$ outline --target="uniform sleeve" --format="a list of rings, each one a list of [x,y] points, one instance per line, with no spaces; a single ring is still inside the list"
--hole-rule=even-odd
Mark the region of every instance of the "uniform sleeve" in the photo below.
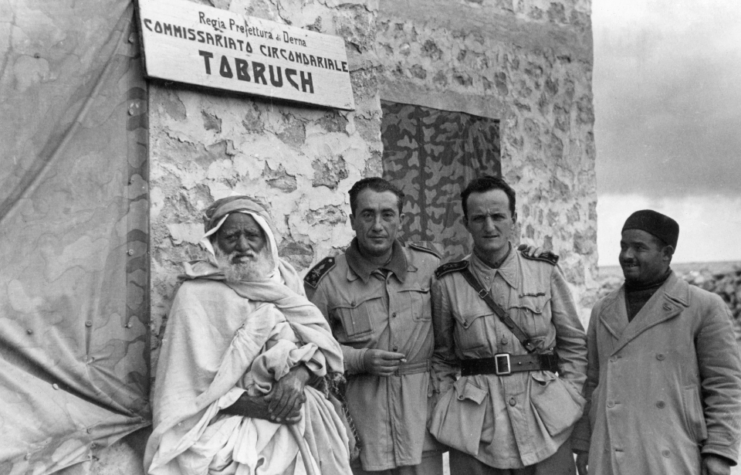
[[[596,333],[597,325],[597,306],[595,306],[592,311],[590,318],[587,336],[587,376],[583,392],[586,402],[583,414],[581,418],[577,423],[572,434],[571,439],[572,448],[574,451],[589,452],[591,436],[591,424],[589,419],[592,403],[592,395],[599,382],[599,371],[600,373],[597,345],[597,337]]]
[[[719,455],[735,462],[738,456],[739,437],[741,433],[741,360],[735,338],[730,312],[725,303],[717,295],[711,295],[712,299],[702,318],[702,324],[696,337],[696,348],[701,380],[704,412],[708,435],[702,446],[702,453]]]
[[[587,354],[586,335],[578,316],[578,313],[566,281],[558,267],[554,267],[551,279],[551,299],[552,321],[556,330],[556,347],[560,359],[559,368],[562,378],[572,384],[581,392],[586,379],[587,361]]]
[[[434,280],[432,284],[432,311],[434,342],[434,350],[431,364],[433,371],[433,390],[439,394],[444,394],[455,381],[459,366],[459,361],[455,354],[453,334],[455,321],[452,315],[449,295],[444,285],[438,280]]]
[[[329,311],[329,286],[324,279],[315,290],[307,285],[307,295],[310,301],[317,307],[328,322],[333,333],[338,323],[331,318]],[[345,371],[348,374],[352,374],[365,373],[364,356],[367,349],[358,349],[340,344],[343,356]]]

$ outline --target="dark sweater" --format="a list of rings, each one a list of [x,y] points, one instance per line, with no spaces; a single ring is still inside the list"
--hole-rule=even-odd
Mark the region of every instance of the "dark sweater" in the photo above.
[[[627,281],[625,284],[625,296],[627,313],[629,322],[633,319],[653,295],[663,284],[671,274],[671,269],[667,269],[666,273],[656,281],[647,284],[637,285],[630,285]]]

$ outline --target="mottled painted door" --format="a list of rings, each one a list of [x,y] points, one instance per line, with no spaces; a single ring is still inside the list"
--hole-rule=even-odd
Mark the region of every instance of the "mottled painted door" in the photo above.
[[[499,121],[458,112],[445,111],[418,106],[382,101],[383,174],[385,178],[403,190],[406,195],[403,209],[407,216],[403,229],[403,239],[407,241],[433,241],[443,244],[446,249],[446,260],[457,259],[470,252],[471,248],[469,236],[461,221],[462,213],[460,193],[469,181],[484,174],[501,176]]]

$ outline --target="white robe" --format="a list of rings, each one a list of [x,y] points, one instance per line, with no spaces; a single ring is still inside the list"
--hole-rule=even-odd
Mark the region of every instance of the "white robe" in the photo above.
[[[251,418],[219,415],[220,410],[233,404],[243,392],[265,393],[296,364],[303,363],[315,374],[321,376],[341,365],[341,352],[320,313],[303,298],[285,288],[285,296],[275,300],[278,304],[249,300],[245,291],[214,280],[195,280],[182,284],[173,303],[158,366],[154,400],[155,428],[148,444],[145,462],[149,475],[254,474],[302,475],[306,471],[296,441],[288,426]],[[332,404],[317,390],[306,387],[301,421],[295,426],[307,443],[315,471],[323,474],[350,474],[347,433]],[[284,292],[281,288],[271,288],[265,295]],[[291,314],[290,325],[286,322],[285,313]]]

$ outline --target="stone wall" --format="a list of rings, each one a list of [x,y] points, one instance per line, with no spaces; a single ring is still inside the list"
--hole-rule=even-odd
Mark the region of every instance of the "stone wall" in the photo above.
[[[348,112],[304,106],[241,95],[207,91],[170,84],[154,83],[151,88],[149,110],[150,126],[152,297],[153,362],[182,262],[203,256],[197,244],[204,232],[199,212],[216,199],[236,194],[249,194],[269,204],[277,229],[280,255],[294,264],[299,271],[306,271],[311,264],[350,242],[352,235],[346,223],[349,212],[348,189],[360,178],[381,173],[380,108],[377,81],[377,66],[373,58],[377,2],[261,1],[213,1],[217,7],[251,16],[344,37],[357,110]]]
[[[578,295],[591,286],[596,268],[596,194],[591,83],[592,59],[590,0],[380,0],[201,0],[204,4],[345,38],[356,107],[354,112],[342,112],[158,82],[151,82],[149,100],[151,221],[151,311],[153,367],[182,262],[203,256],[197,244],[203,232],[200,211],[219,197],[245,193],[260,198],[271,206],[281,255],[303,272],[324,256],[336,252],[350,241],[348,189],[358,178],[382,174],[381,99],[463,112],[501,120],[502,174],[517,189],[522,240],[543,245],[561,255],[563,269]],[[112,473],[141,454],[145,433],[102,452],[100,462],[89,473]]]
[[[202,255],[196,244],[203,231],[198,212],[217,198],[239,193],[250,194],[270,203],[277,228],[280,253],[302,271],[349,242],[353,234],[346,222],[349,214],[348,189],[360,177],[381,174],[380,98],[500,119],[503,175],[518,191],[521,238],[557,252],[567,277],[578,293],[592,286],[596,265],[596,190],[591,83],[592,47],[589,0],[407,0],[338,2],[326,1],[212,0],[216,7],[345,38],[357,110],[351,113],[159,83],[151,84],[149,109],[150,125],[152,291],[152,326],[156,341],[169,308],[181,262]]]
[[[582,305],[584,321],[588,318],[589,290],[595,286],[597,256],[596,243],[596,199],[595,152],[593,131],[591,1],[587,0],[546,1],[542,0],[381,0],[377,23],[376,49],[381,65],[381,99],[469,113],[501,120],[502,175],[517,190],[521,240],[551,249],[561,256],[561,264]]]
[[[592,48],[589,0],[544,1],[540,0],[436,0],[347,2],[214,0],[214,6],[345,38],[357,111],[343,112],[159,83],[151,84],[149,109],[150,127],[152,293],[152,325],[155,349],[174,291],[181,262],[202,255],[196,244],[202,233],[199,211],[216,199],[244,192],[269,202],[277,228],[280,253],[302,271],[349,242],[353,234],[347,224],[349,187],[362,176],[381,175],[380,98],[501,119],[502,174],[518,190],[521,239],[537,243],[561,255],[563,269],[578,293],[591,285],[596,263],[596,194],[591,83]]]

